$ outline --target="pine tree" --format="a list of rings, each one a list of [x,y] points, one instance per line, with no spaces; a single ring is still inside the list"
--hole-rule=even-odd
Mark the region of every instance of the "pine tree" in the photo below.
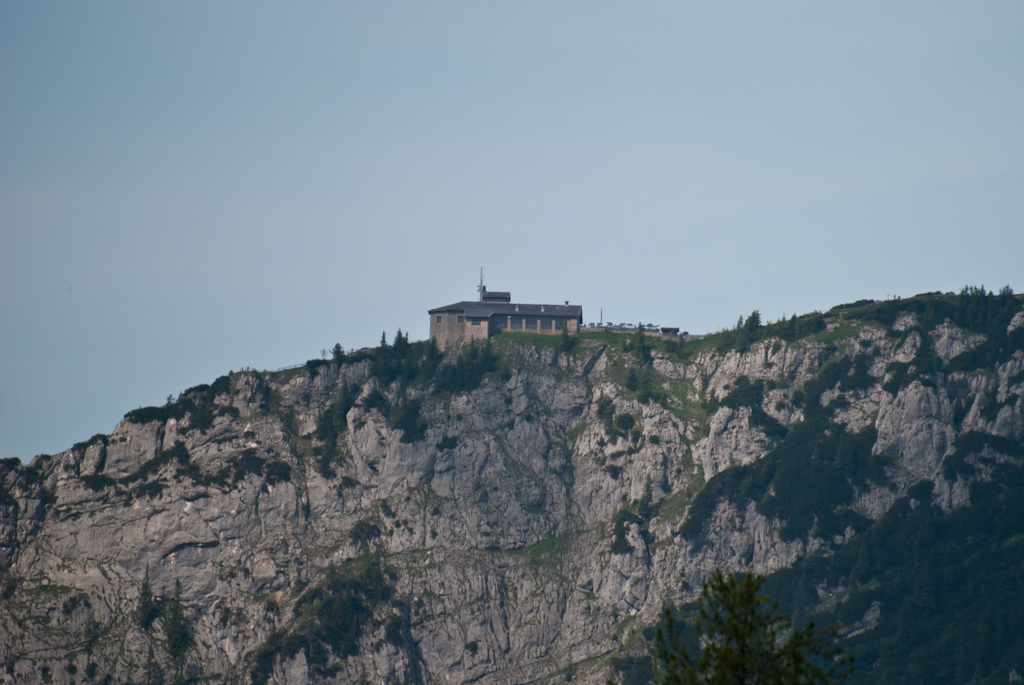
[[[135,619],[139,626],[144,630],[148,630],[157,617],[160,615],[162,607],[159,599],[154,597],[152,593],[149,577],[149,571],[147,566],[146,574],[140,591],[138,603],[135,613]]]
[[[408,336],[403,334],[400,328],[399,328],[395,336],[393,345],[396,358],[403,359],[408,350],[409,346]]]
[[[650,351],[646,343],[644,331],[642,323],[638,323],[633,335],[632,350],[636,357],[638,362],[642,365],[647,363],[650,359]]]
[[[761,325],[761,318],[759,310],[755,309],[746,320],[745,325],[749,333],[752,335],[756,334]]]
[[[662,664],[658,679],[659,685],[805,685],[830,685],[840,683],[850,674],[852,657],[839,643],[838,625],[817,632],[812,621],[801,629],[792,630],[792,618],[778,613],[778,603],[758,593],[765,579],[760,575],[748,574],[741,577],[716,570],[704,586],[695,626],[697,644],[681,644],[681,630],[676,628],[670,611],[665,612],[666,628],[657,630],[658,656]]]
[[[167,640],[167,652],[177,660],[181,659],[192,644],[192,636],[180,597],[181,584],[179,579],[176,583],[175,596],[166,602],[166,608],[163,623],[163,627]]]

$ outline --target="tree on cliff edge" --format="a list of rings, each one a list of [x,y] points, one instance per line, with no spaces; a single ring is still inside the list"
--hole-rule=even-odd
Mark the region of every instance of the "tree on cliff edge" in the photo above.
[[[792,629],[792,618],[778,613],[778,603],[769,597],[757,595],[764,581],[764,576],[750,574],[739,577],[716,570],[709,581],[705,582],[694,628],[697,636],[697,644],[683,644],[680,630],[674,625],[671,613],[666,609],[664,628],[659,628],[656,635],[657,655],[661,663],[654,679],[661,685],[748,685],[839,684],[851,673],[852,656],[839,643],[838,625],[816,631],[813,622],[801,629]]]

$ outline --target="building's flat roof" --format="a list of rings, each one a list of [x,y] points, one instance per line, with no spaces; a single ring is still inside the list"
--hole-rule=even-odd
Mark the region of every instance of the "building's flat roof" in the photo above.
[[[429,310],[430,314],[449,312],[461,313],[466,316],[480,318],[488,318],[494,314],[515,316],[562,317],[579,318],[582,314],[582,305],[532,304],[467,301],[462,301],[450,305]]]

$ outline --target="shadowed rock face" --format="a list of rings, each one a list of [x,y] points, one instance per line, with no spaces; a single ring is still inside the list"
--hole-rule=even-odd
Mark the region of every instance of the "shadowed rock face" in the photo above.
[[[372,682],[524,683],[548,679],[604,682],[609,660],[639,629],[656,621],[665,600],[691,600],[716,566],[767,572],[788,567],[805,554],[826,554],[852,536],[782,535],[785,522],[760,512],[754,502],[716,501],[693,540],[679,533],[695,494],[718,473],[763,461],[782,439],[765,426],[802,421],[809,405],[798,396],[829,360],[870,353],[870,381],[850,390],[834,383],[820,395],[839,431],[877,430],[873,454],[889,458],[884,482],[860,484],[846,508],[878,520],[899,496],[924,479],[934,481],[936,497],[949,510],[965,504],[970,475],[947,480],[941,467],[959,435],[973,431],[1022,440],[1024,350],[989,371],[936,374],[883,391],[892,362],[911,363],[923,339],[912,317],[901,317],[890,330],[878,324],[858,324],[846,338],[826,342],[761,340],[742,353],[702,348],[685,357],[655,351],[650,363],[651,387],[664,395],[645,402],[623,386],[624,371],[638,362],[606,341],[582,340],[570,354],[513,340],[499,350],[505,373],[489,372],[474,390],[434,394],[429,382],[380,384],[369,359],[275,373],[237,373],[213,390],[195,392],[191,411],[122,421],[110,435],[26,466],[0,465],[0,566],[3,570],[0,645],[7,682],[164,682],[206,676],[232,683]],[[943,364],[984,341],[947,323],[927,332]],[[419,401],[423,436],[412,441],[374,404],[378,392],[389,407]],[[346,387],[356,396],[334,434],[317,427]],[[760,405],[727,404],[742,377],[761,388]],[[159,612],[147,630],[140,617],[140,596],[147,581]],[[188,627],[182,649],[176,644],[171,606],[181,606]],[[879,622],[875,605],[856,630],[869,631]],[[966,409],[955,421],[954,401]]]

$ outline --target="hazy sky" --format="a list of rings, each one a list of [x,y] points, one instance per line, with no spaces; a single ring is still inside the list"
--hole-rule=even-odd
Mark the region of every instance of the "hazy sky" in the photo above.
[[[124,413],[241,367],[274,368],[302,362],[339,342],[347,348],[371,345],[400,327],[415,339],[427,336],[427,309],[474,296],[480,266],[491,289],[512,291],[514,301],[582,303],[585,321],[651,322],[703,333],[758,308],[766,320],[855,300],[975,285],[1024,287],[1024,2],[674,2],[544,1],[263,3],[265,2],[5,2],[0,5],[0,457],[55,452],[114,426]]]

